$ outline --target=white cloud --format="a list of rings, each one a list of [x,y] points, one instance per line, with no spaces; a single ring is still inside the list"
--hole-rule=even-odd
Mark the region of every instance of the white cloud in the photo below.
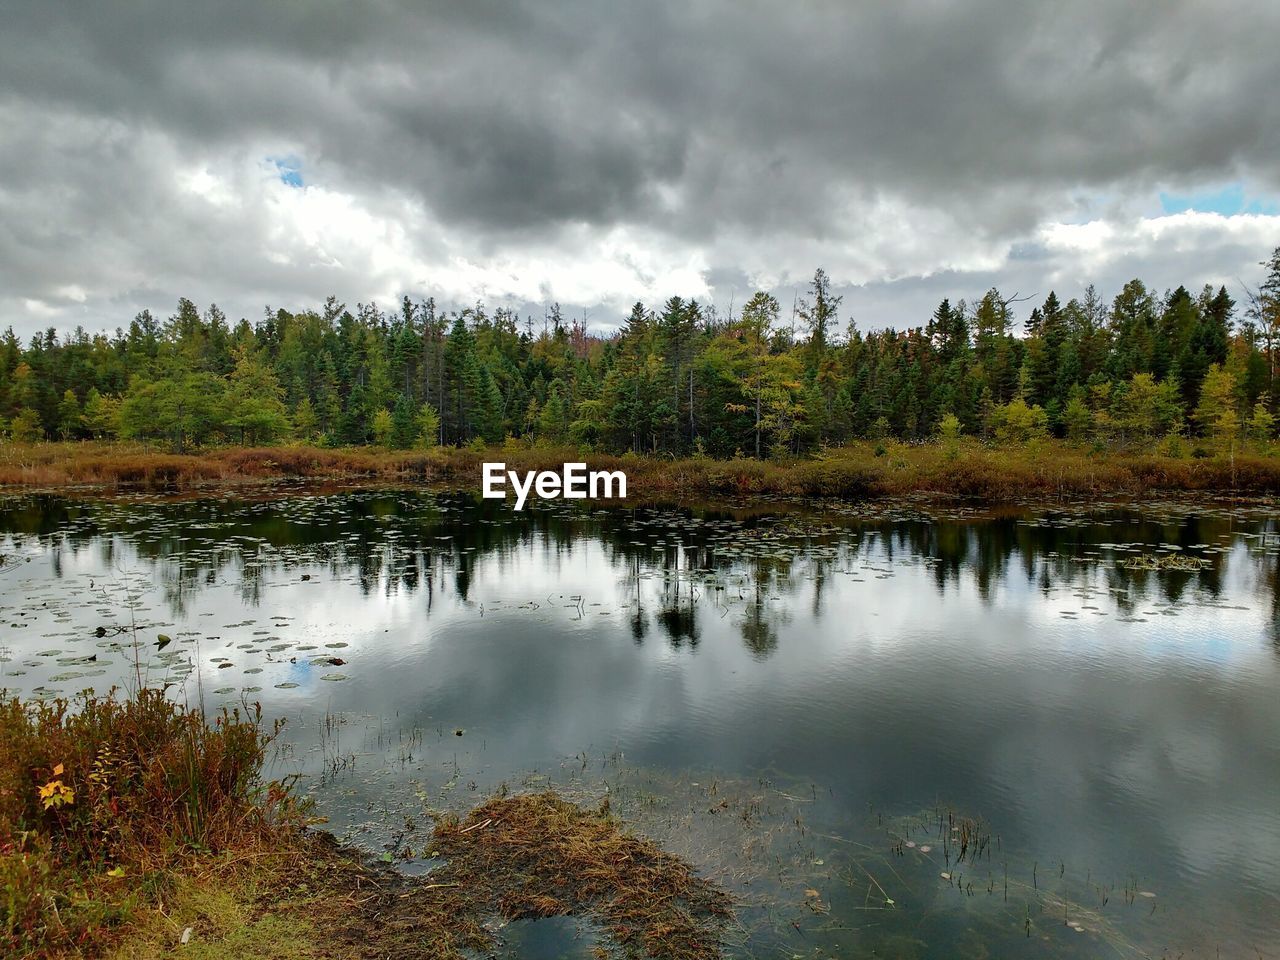
[[[1216,213],[1190,211],[1164,216],[1069,223],[1046,224],[1037,233],[1053,264],[1047,276],[1061,280],[1085,276],[1111,279],[1114,285],[1119,267],[1159,288],[1183,283],[1190,286],[1206,283],[1234,286],[1240,278],[1252,280],[1257,274],[1257,264],[1280,240],[1280,216],[1255,214],[1224,215]]]
[[[785,299],[824,266],[862,326],[919,324],[942,296],[973,298],[991,285],[1024,293],[1075,293],[1092,281],[1106,294],[1134,275],[1157,287],[1247,281],[1280,238],[1276,216],[1150,215],[1160,189],[1187,196],[1206,184],[1243,183],[1265,197],[1280,187],[1273,159],[1280,144],[1280,101],[1255,95],[1280,83],[1280,67],[1268,47],[1280,9],[1259,1],[1233,19],[1199,5],[1110,4],[1092,0],[1053,13],[1007,0],[930,3],[927,18],[912,8],[828,5],[800,16],[783,7],[655,2],[641,13],[625,5],[420,7],[391,1],[369,16],[338,6],[299,13],[286,4],[161,16],[143,0],[124,9],[105,4],[79,12],[73,29],[58,4],[15,10],[0,45],[0,321],[27,333],[51,323],[113,329],[144,307],[166,314],[180,296],[255,318],[265,304],[303,309],[332,293],[348,303],[430,294],[450,306],[485,299],[535,311],[552,299],[598,323],[617,322],[636,298],[652,304],[674,294],[727,304],[761,285]],[[303,187],[281,183],[279,158],[298,163]],[[151,43],[154,22],[165,22],[164,44]]]

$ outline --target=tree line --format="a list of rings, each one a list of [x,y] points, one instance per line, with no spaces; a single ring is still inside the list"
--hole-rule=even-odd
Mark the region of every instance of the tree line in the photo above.
[[[553,306],[539,322],[505,308],[442,311],[433,299],[404,299],[393,312],[365,303],[352,309],[330,296],[319,310],[267,309],[260,321],[231,323],[215,304],[203,311],[185,298],[165,321],[145,310],[113,334],[43,332],[24,345],[10,328],[0,340],[0,430],[19,441],[121,437],[161,440],[179,448],[216,442],[258,444],[290,439],[325,445],[377,444],[392,447],[497,443],[511,437],[600,451],[725,457],[797,454],[855,439],[923,440],[964,434],[1007,443],[1052,436],[1108,447],[1245,440],[1265,445],[1275,437],[1277,351],[1280,347],[1280,254],[1280,247],[1264,263],[1265,281],[1238,304],[1224,287],[1156,292],[1135,278],[1107,302],[1093,286],[1064,302],[1052,291],[1017,325],[1014,312],[1025,300],[990,290],[972,302],[944,300],[919,327],[861,331],[846,317],[823,269],[786,314],[773,294],[757,291],[735,313],[676,296],[657,307],[636,302],[619,331],[594,335]]]

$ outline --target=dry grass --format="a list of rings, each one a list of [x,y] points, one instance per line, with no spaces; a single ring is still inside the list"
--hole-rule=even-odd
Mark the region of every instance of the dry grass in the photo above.
[[[134,444],[87,442],[22,445],[0,442],[0,486],[29,487],[85,486],[118,490],[167,491],[258,482],[277,479],[356,480],[431,474],[432,457],[426,453],[375,451],[371,449],[332,450],[303,446],[259,448],[219,448],[197,453],[173,454]]]
[[[583,810],[551,792],[491,799],[462,819],[447,816],[438,823],[432,845],[448,861],[422,878],[410,879],[383,865],[368,863],[324,834],[297,835],[239,856],[223,856],[171,879],[163,907],[155,904],[137,909],[129,923],[99,951],[111,960],[154,960],[173,955],[187,926],[192,932],[182,954],[210,960],[256,957],[292,960],[332,957],[366,960],[460,960],[490,954],[498,945],[495,921],[573,915],[600,923],[622,955],[680,960],[710,960],[721,956],[719,933],[730,912],[730,898],[696,875],[685,861],[624,830],[604,811]]]
[[[363,863],[353,853],[339,848],[327,834],[300,834],[276,843],[211,859],[196,869],[172,876],[164,900],[137,909],[125,927],[90,951],[109,960],[160,960],[178,955],[194,960],[327,960],[335,958],[427,957],[410,938],[397,937],[381,916],[394,904],[405,881]]]
[[[190,454],[162,453],[140,445],[87,442],[25,445],[0,442],[0,487],[50,488],[73,487],[127,491],[168,492],[296,480],[332,483],[417,483],[478,490],[483,462],[500,460],[517,470],[558,470],[565,461],[586,460],[593,469],[625,470],[630,500],[714,498],[727,499],[767,495],[859,499],[923,494],[997,502],[1173,492],[1272,494],[1280,491],[1280,457],[1255,453],[1184,458],[1145,452],[1091,452],[1057,441],[1043,441],[1027,447],[992,447],[969,441],[949,450],[945,446],[859,443],[788,462],[584,454],[575,449],[534,447],[516,442],[486,449],[443,448],[426,451],[394,451],[375,448],[323,449],[305,446],[257,448],[217,448]]]
[[[497,797],[475,808],[463,821],[448,816],[437,823],[432,846],[448,863],[431,874],[432,883],[412,895],[413,904],[429,903],[435,911],[480,919],[494,915],[510,919],[581,915],[598,921],[629,955],[678,960],[711,960],[721,955],[720,928],[731,913],[729,896],[697,875],[686,861],[664,851],[651,841],[626,833],[606,809],[586,810],[550,792]]]

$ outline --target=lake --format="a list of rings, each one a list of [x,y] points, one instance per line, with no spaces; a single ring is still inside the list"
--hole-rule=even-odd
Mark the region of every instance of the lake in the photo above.
[[[492,790],[555,787],[581,802],[601,802],[743,898],[738,922],[727,931],[729,956],[1025,957],[1280,957],[1280,528],[1274,508],[1206,503],[984,511],[922,505],[760,502],[740,509],[628,509],[532,502],[523,513],[467,496],[414,491],[298,492],[242,497],[93,499],[30,495],[0,497],[0,688],[38,698],[145,682],[209,708],[261,701],[265,718],[288,718],[272,753],[272,777],[294,774],[336,833],[418,875],[432,869],[429,810],[467,809]],[[588,956],[599,932],[584,923],[537,921],[505,930],[512,957]]]

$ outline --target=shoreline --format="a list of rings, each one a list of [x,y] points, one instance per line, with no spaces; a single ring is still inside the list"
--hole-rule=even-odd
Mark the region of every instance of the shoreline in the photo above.
[[[675,960],[717,960],[738,900],[691,862],[644,835],[611,811],[608,791],[599,801],[567,796],[550,785],[510,792],[505,784],[456,808],[434,808],[420,795],[430,830],[378,858],[322,827],[312,802],[293,791],[298,778],[267,779],[267,751],[285,720],[265,720],[260,705],[213,713],[168,699],[166,687],[141,687],[46,701],[0,698],[0,955],[46,960],[98,957],[108,960],[158,960],[178,949],[202,960],[412,957],[428,960],[458,960],[499,949],[506,922],[559,917],[592,924],[619,953]],[[434,865],[417,876],[395,869],[396,862],[416,858]]]
[[[1046,441],[1031,448],[987,446],[977,442],[920,445],[859,443],[788,462],[584,454],[574,448],[529,447],[518,443],[486,448],[440,448],[404,451],[369,447],[331,449],[297,445],[273,447],[224,447],[176,454],[137,444],[84,441],[23,445],[0,442],[0,491],[159,493],[190,493],[258,487],[283,481],[341,485],[422,484],[433,488],[480,492],[483,463],[500,461],[520,471],[559,470],[565,462],[586,461],[589,470],[624,470],[628,479],[628,502],[735,500],[769,496],[869,500],[909,497],[994,504],[1184,493],[1227,498],[1280,495],[1280,457],[1243,453],[1178,458],[1150,452],[1092,452],[1058,441]]]

